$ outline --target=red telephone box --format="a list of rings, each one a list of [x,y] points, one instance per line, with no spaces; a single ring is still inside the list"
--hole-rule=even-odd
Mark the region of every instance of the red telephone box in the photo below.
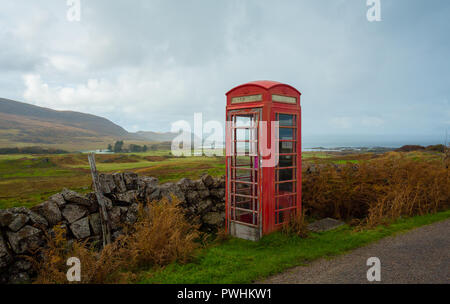
[[[292,86],[272,81],[256,81],[237,86],[226,93],[227,98],[226,115],[227,125],[226,142],[226,224],[228,233],[234,236],[255,241],[260,239],[262,235],[275,231],[293,215],[300,212],[301,208],[301,119],[300,92]],[[278,156],[278,162],[272,164],[266,160],[275,155]],[[265,149],[264,145],[271,149],[271,155],[264,155]],[[278,122],[278,126],[272,122]]]

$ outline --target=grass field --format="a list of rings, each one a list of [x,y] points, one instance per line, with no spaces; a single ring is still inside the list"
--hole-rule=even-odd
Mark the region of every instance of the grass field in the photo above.
[[[66,187],[81,192],[89,191],[91,186],[91,179],[87,155],[80,153],[76,154],[46,155],[0,155],[0,209],[18,206],[25,206],[29,207],[39,203]],[[214,176],[220,176],[225,174],[225,157],[171,157],[169,151],[150,151],[145,153],[113,154],[96,154],[97,167],[100,172],[132,171],[142,175],[159,177],[160,182],[176,181],[183,177],[198,178],[204,173],[208,173]],[[360,153],[346,154],[334,152],[302,152],[303,163],[332,163],[341,164],[349,162],[354,163],[362,161],[369,161],[380,156],[380,154],[368,153]],[[438,158],[437,154],[421,152],[412,152],[404,154],[413,159],[424,160]],[[390,152],[382,157],[398,157],[398,153]]]
[[[400,219],[387,226],[383,225],[369,230],[356,231],[347,225],[343,226],[332,231],[320,233],[313,233],[307,238],[285,235],[279,232],[273,233],[264,237],[258,242],[254,242],[233,238],[222,243],[214,245],[200,251],[198,256],[193,262],[184,265],[172,264],[162,269],[153,269],[140,275],[140,283],[202,284],[206,283],[221,284],[239,284],[250,283],[256,280],[260,280],[274,274],[279,273],[291,267],[302,265],[319,258],[335,256],[365,245],[385,237],[417,227],[450,218],[450,211],[439,212],[439,213]]]
[[[65,187],[81,192],[91,191],[91,177],[86,154],[64,154],[62,155],[0,155],[0,209],[18,206],[25,206],[30,207],[45,200],[50,196],[60,191]],[[170,157],[168,150],[142,153],[129,154],[96,155],[97,167],[99,171],[103,173],[125,171],[132,171],[144,175],[157,176],[161,182],[175,181],[183,177],[198,178],[205,172],[215,176],[223,175],[225,171],[225,163],[223,157],[192,157],[180,158]]]

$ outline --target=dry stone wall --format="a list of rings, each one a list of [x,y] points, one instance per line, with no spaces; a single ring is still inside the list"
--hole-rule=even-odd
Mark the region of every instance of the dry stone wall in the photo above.
[[[98,205],[95,193],[82,194],[66,189],[60,193],[53,195],[46,201],[30,209],[23,207],[0,210],[0,283],[19,283],[29,281],[34,275],[31,263],[23,256],[36,252],[45,245],[46,241],[45,235],[51,235],[56,224],[66,229],[68,239],[87,240],[101,240],[101,225]],[[207,232],[213,232],[224,226],[225,216],[225,177],[215,178],[205,174],[198,180],[182,179],[176,183],[159,184],[158,180],[153,177],[140,177],[134,173],[116,173],[114,174],[101,174],[100,179],[102,190],[107,198],[107,208],[113,234],[113,239],[120,235],[123,224],[132,224],[136,221],[139,203],[145,203],[166,198],[170,200],[175,197],[179,200],[188,220],[199,225],[201,230]]]

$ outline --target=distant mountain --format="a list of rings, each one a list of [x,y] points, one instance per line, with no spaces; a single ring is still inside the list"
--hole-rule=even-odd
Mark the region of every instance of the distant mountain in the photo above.
[[[163,132],[163,133],[148,131],[139,131],[135,133],[133,133],[140,137],[146,140],[150,141],[159,142],[172,141],[178,134],[179,133]]]
[[[37,146],[41,147],[65,149],[69,151],[75,151],[95,149],[103,149],[107,148],[108,144],[113,144],[117,140],[124,140],[126,144],[132,143],[141,145],[151,143],[170,142],[180,133],[163,132],[141,131],[134,133],[129,132],[105,118],[89,114],[71,111],[58,111],[21,102],[0,98],[0,148],[23,147]],[[191,134],[192,142],[195,135]]]
[[[0,98],[0,146],[9,146],[40,145],[64,144],[70,142],[75,147],[77,143],[86,142],[94,142],[98,143],[111,140],[112,138],[123,139],[129,138],[136,139],[136,135],[131,134],[124,129],[105,118],[89,114],[70,111],[59,111],[7,99]]]

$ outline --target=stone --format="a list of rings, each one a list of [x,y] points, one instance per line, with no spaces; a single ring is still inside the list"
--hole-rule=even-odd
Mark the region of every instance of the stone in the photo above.
[[[60,193],[58,193],[49,197],[49,201],[53,201],[60,207],[64,206],[66,203],[66,202],[62,194]]]
[[[11,222],[12,222],[14,218],[14,214],[9,210],[2,210],[4,209],[0,210],[0,227],[5,227],[9,226]]]
[[[127,190],[137,190],[138,186],[138,176],[136,173],[130,172],[125,172],[124,174],[123,172],[123,177]]]
[[[225,199],[225,189],[223,188],[217,188],[215,189],[211,189],[210,191],[210,195],[215,198],[220,199]]]
[[[174,196],[181,202],[185,201],[185,196],[183,192],[177,184],[171,183],[165,183],[159,187],[160,191],[161,191],[161,195],[163,198],[167,198],[171,203],[172,200],[172,196]]]
[[[210,213],[206,213],[202,218],[204,223],[212,226],[223,227],[225,220],[225,215],[224,213],[214,212],[208,212]]]
[[[194,181],[195,188],[200,191],[208,190],[208,189],[205,185],[202,180],[198,180]]]
[[[199,214],[202,214],[208,211],[212,208],[212,201],[211,199],[208,199],[201,201],[198,203],[197,210]]]
[[[205,190],[198,191],[198,193],[201,199],[204,199],[210,196],[210,191],[207,189]]]
[[[202,175],[201,179],[204,185],[208,188],[213,186],[214,182],[214,178],[208,174],[203,174],[205,175]]]
[[[307,226],[307,229],[314,232],[322,232],[332,230],[336,228],[345,224],[344,222],[334,219],[330,218],[326,218],[324,219],[318,220],[312,223]]]
[[[139,179],[141,180],[141,181],[145,183],[146,186],[150,186],[155,187],[159,184],[159,182],[158,178],[154,177],[143,177]]]
[[[14,217],[10,224],[9,223],[8,227],[11,231],[16,232],[19,230],[28,222],[29,218],[27,215],[20,213],[19,214],[15,214],[13,215]]]
[[[105,197],[104,196],[105,206],[108,211],[112,209],[113,207],[112,199],[111,201],[109,198]]]
[[[120,229],[122,227],[121,223],[121,219],[122,211],[123,211],[122,207],[114,206],[116,207],[113,207],[109,214],[109,218],[111,223],[111,229],[114,230]]]
[[[93,235],[101,235],[102,233],[101,218],[99,213],[94,213],[90,215],[89,216],[89,220],[90,226],[92,230]]]
[[[124,180],[123,175],[122,173],[114,173],[112,176],[114,183],[116,187],[116,189],[118,193],[122,193],[127,191],[127,188]]]
[[[62,195],[67,203],[71,203],[79,205],[88,206],[92,205],[91,204],[91,200],[90,202],[85,195],[77,193],[77,192],[71,190],[65,189],[62,191]]]
[[[85,207],[77,205],[71,204],[67,204],[69,205],[66,205],[62,212],[63,217],[70,223],[72,223],[87,215],[87,210]]]
[[[145,201],[149,201],[150,196],[159,188],[157,186],[153,186],[149,185],[148,186],[144,186],[143,190],[139,192],[139,197],[143,199]]]
[[[153,177],[139,177],[138,180],[138,191],[140,195],[141,198],[146,199],[157,187],[159,182],[157,178]]]
[[[29,283],[30,281],[30,276],[25,272],[22,272],[18,273],[13,273],[10,278],[8,283],[13,284],[20,284]]]
[[[43,217],[30,210],[28,214],[28,215],[30,218],[31,222],[35,225],[44,226],[44,227],[48,227],[48,223],[46,219]]]
[[[6,242],[5,241],[2,235],[0,233],[0,269],[1,269],[7,266],[11,263],[12,259],[12,257],[7,248]]]
[[[86,238],[90,236],[89,219],[88,217],[84,217],[70,225],[70,228],[74,236],[78,239],[82,239]]]
[[[186,194],[186,200],[190,203],[195,205],[200,198],[200,197],[199,193],[196,191],[191,191],[187,193]]]
[[[103,194],[110,194],[116,192],[117,188],[112,175],[110,174],[105,174],[101,173],[103,174],[99,174],[99,180],[101,187],[100,191],[101,190]]]
[[[49,224],[50,225],[55,225],[61,221],[62,219],[62,215],[57,203],[53,200],[49,200],[30,209],[45,218]]]
[[[15,261],[13,265],[13,267],[14,271],[19,272],[27,271],[31,270],[32,266],[31,262],[27,260],[22,259],[18,259],[20,260]]]
[[[26,252],[38,248],[43,242],[42,235],[42,231],[34,227],[27,225],[17,232],[7,232],[8,239],[14,252],[18,254],[21,254]]]
[[[114,196],[114,200],[120,202],[120,203],[131,204],[135,202],[137,202],[138,192],[137,190],[131,190],[121,193],[116,193]]]
[[[91,192],[86,195],[87,199],[88,198],[91,203],[91,205],[86,207],[89,213],[93,213],[98,212],[99,209],[97,208],[99,207],[98,204],[96,194],[93,192]]]
[[[214,180],[214,184],[211,186],[214,188],[225,188],[225,177],[223,176],[224,177],[216,178]]]
[[[158,188],[157,188],[148,196],[147,200],[150,202],[155,201],[157,201],[161,199],[161,190]]]
[[[19,213],[27,215],[29,217],[32,224],[35,225],[47,227],[49,225],[48,224],[47,220],[43,217],[27,208],[23,207],[15,207],[10,209],[10,211],[13,213]]]
[[[187,192],[194,189],[195,187],[195,185],[191,179],[187,178],[183,178],[176,183],[177,185],[181,190],[182,191]]]
[[[131,205],[126,214],[125,221],[126,224],[130,225],[134,224],[137,220],[139,211],[139,205],[136,203],[135,203]]]

